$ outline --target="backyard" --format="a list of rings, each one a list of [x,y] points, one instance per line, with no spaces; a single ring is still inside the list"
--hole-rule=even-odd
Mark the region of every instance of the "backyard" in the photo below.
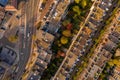
[[[55,38],[54,44],[53,42],[52,49],[53,53],[56,53],[53,56],[53,60],[52,58],[50,65],[49,63],[48,67],[43,74],[42,79],[43,80],[48,80],[53,76],[54,76],[59,67],[63,60],[65,56],[65,52],[64,49],[68,49],[72,41],[73,36],[76,35],[80,28],[80,24],[85,20],[85,18],[87,15],[92,4],[91,0],[75,0],[75,2],[69,5],[68,10],[68,12],[66,18],[63,20],[61,20],[61,27],[58,32],[60,35],[56,40]]]

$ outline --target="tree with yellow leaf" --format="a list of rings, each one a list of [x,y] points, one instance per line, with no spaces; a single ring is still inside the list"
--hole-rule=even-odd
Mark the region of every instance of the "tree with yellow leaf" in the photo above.
[[[81,0],[75,0],[75,4],[76,2],[77,4],[80,3]]]
[[[8,39],[9,41],[13,43],[17,42],[18,38],[17,36],[10,36]]]
[[[61,33],[66,37],[70,37],[71,35],[71,31],[69,30],[65,30]]]
[[[120,66],[120,59],[112,59],[107,63],[112,66],[117,65],[115,66]]]
[[[79,7],[80,6],[75,5],[77,6],[73,6],[73,8],[72,8],[75,13],[76,11],[77,15],[80,15],[81,11]]]
[[[82,0],[81,3],[81,7],[84,8],[87,6],[87,1],[86,0]]]
[[[68,38],[63,36],[62,36],[60,40],[62,44],[67,44],[68,42]]]

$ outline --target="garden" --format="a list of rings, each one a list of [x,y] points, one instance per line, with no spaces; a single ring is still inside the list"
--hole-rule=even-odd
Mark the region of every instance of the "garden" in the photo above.
[[[91,0],[75,0],[74,3],[71,3],[68,8],[68,12],[66,18],[63,20],[61,20],[61,27],[58,32],[60,36],[56,39],[55,40],[52,46],[52,50],[54,54],[50,64],[49,63],[48,67],[43,74],[42,79],[43,80],[48,80],[53,76],[54,76],[56,72],[61,64],[66,54],[65,53],[64,49],[68,49],[72,41],[72,39],[78,32],[80,28],[80,24],[82,24],[82,23],[85,19],[85,18],[87,15],[92,4]]]

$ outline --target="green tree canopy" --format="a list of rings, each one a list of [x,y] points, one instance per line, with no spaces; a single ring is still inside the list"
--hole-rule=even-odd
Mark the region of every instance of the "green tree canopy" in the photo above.
[[[76,12],[79,16],[81,12],[81,11],[79,7],[80,6],[73,6],[73,8],[72,8],[74,12]]]

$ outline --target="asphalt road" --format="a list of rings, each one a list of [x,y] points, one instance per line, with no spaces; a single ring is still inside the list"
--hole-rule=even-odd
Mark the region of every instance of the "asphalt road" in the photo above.
[[[33,30],[35,30],[34,28],[35,28],[34,25],[35,20],[37,16],[36,16],[38,8],[38,4],[40,0],[27,0],[25,6],[26,7],[23,7],[22,11],[23,17],[22,15],[21,24],[23,28],[24,26],[24,30],[23,32],[25,33],[21,33],[19,34],[20,36],[20,49],[19,47],[20,51],[20,57],[19,55],[20,59],[17,66],[18,66],[18,70],[16,74],[15,75],[13,80],[19,80],[21,77],[25,69],[27,63],[30,57],[32,49],[31,50],[33,42],[32,38],[33,33],[34,34],[36,32],[34,31],[34,33],[33,32]]]

